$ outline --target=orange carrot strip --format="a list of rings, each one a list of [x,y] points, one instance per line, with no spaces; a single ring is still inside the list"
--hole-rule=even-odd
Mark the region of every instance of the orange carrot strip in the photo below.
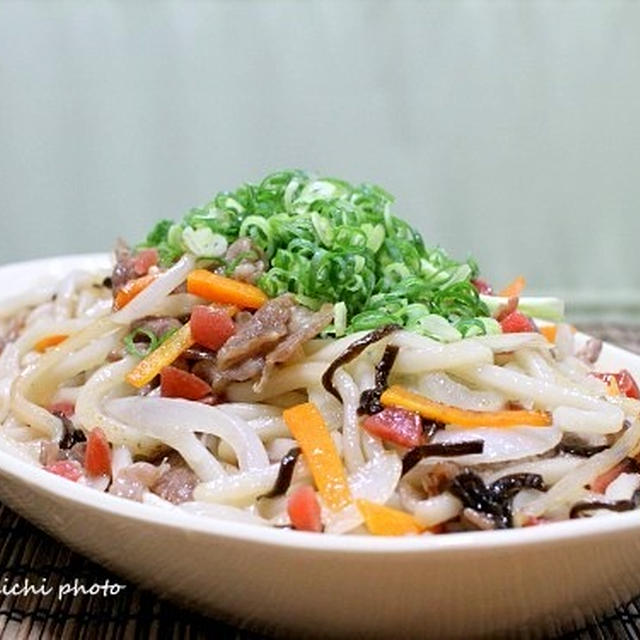
[[[163,368],[170,365],[187,349],[193,345],[195,341],[192,335],[190,323],[188,322],[142,360],[138,364],[126,377],[127,382],[137,388],[140,388],[147,384],[160,373]],[[232,317],[237,311],[237,307],[230,306],[226,310]]]
[[[147,275],[128,281],[123,287],[118,290],[114,302],[114,310],[119,310],[125,306],[152,283],[158,276],[156,275]]]
[[[210,301],[225,304],[233,304],[240,308],[257,309],[268,300],[268,296],[260,289],[252,285],[219,275],[203,269],[198,269],[191,272],[187,278],[187,291]]]
[[[35,350],[42,353],[43,352],[50,348],[58,345],[68,338],[68,335],[64,334],[53,334],[40,339],[34,346]]]
[[[356,504],[364,518],[366,526],[370,533],[375,535],[396,536],[418,534],[422,533],[424,530],[415,519],[414,517],[407,513],[362,499],[357,499]]]
[[[557,335],[557,325],[548,325],[538,327],[540,332],[549,342],[555,343]],[[570,325],[571,332],[576,334],[577,329]]]
[[[144,358],[126,377],[127,382],[136,387],[140,388],[149,383],[166,366],[171,364],[187,349],[195,343],[191,334],[191,329],[188,322],[156,349]]]
[[[515,297],[519,296],[526,285],[526,281],[524,277],[520,275],[499,292],[498,296],[509,297]]]
[[[546,325],[544,326],[540,326],[539,329],[540,333],[551,343],[555,343],[556,339],[557,331],[557,325]]]
[[[386,406],[398,406],[409,410],[418,412],[422,417],[448,424],[453,424],[464,427],[475,427],[482,426],[493,427],[530,426],[548,426],[552,423],[550,413],[543,411],[511,410],[497,411],[483,411],[467,410],[433,401],[425,397],[407,390],[395,384],[381,395],[381,403]]]
[[[351,495],[342,463],[330,434],[320,413],[312,403],[306,403],[284,410],[283,415],[284,421],[294,437],[299,443],[319,492],[325,503],[331,510],[338,511],[351,504]]]

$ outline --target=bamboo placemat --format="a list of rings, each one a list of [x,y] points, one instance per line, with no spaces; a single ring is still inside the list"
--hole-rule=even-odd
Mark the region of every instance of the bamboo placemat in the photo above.
[[[97,639],[101,640],[130,639],[188,639],[213,638],[221,640],[261,640],[262,636],[235,629],[225,624],[179,608],[139,589],[71,551],[0,504],[0,637],[14,639]],[[585,627],[564,636],[573,640],[620,638],[640,639],[640,597],[616,609]],[[581,326],[585,331],[640,353],[640,326],[600,325]],[[107,581],[125,586],[118,595],[96,596],[68,593],[59,597],[59,591],[72,590],[75,580],[80,585],[103,584]],[[13,585],[23,586],[27,582],[35,587],[46,585],[47,594],[6,595]]]

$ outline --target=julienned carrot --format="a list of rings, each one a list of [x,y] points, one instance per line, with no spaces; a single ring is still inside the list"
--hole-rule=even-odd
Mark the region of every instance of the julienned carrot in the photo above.
[[[195,341],[192,335],[190,323],[188,322],[171,336],[156,349],[144,358],[126,377],[127,382],[139,389],[149,383],[155,376],[159,375],[163,368],[170,365],[187,349],[193,345]],[[232,316],[238,311],[236,307],[230,306],[225,309],[229,315]]]
[[[158,276],[156,275],[147,275],[128,281],[125,285],[118,290],[114,302],[114,309],[119,310],[125,306],[152,283]]]
[[[235,305],[240,308],[256,309],[260,307],[268,300],[268,296],[260,289],[252,285],[219,275],[203,269],[198,269],[191,272],[187,278],[187,291],[212,302]]]
[[[163,368],[171,364],[187,349],[192,346],[195,342],[191,334],[191,329],[189,323],[187,323],[166,340],[166,341],[144,358],[126,377],[127,382],[136,387],[140,388],[147,384],[160,373]]]
[[[367,500],[359,499],[356,504],[365,520],[365,523],[370,533],[375,535],[394,536],[417,534],[423,533],[424,529],[410,514],[382,505],[371,502]]]
[[[284,420],[294,438],[298,441],[306,460],[317,488],[327,507],[334,511],[338,511],[351,504],[351,496],[344,468],[329,432],[321,415],[313,403],[306,403],[284,410],[283,415]]]
[[[521,275],[518,276],[497,294],[500,296],[505,297],[516,297],[520,295],[526,285],[526,279]]]
[[[453,424],[463,427],[477,427],[548,426],[552,423],[550,413],[543,411],[514,410],[494,411],[483,411],[467,410],[433,401],[423,396],[409,391],[398,385],[394,385],[385,391],[381,397],[381,403],[385,406],[398,406],[419,413],[422,417],[447,424]]]
[[[539,329],[540,333],[551,343],[555,343],[556,339],[557,331],[557,325],[546,325],[544,326],[540,326]]]
[[[555,343],[557,335],[558,325],[554,324],[550,325],[546,325],[538,327],[541,334],[550,342]],[[570,326],[572,333],[576,333],[576,327]]]
[[[68,338],[68,335],[64,334],[53,334],[44,337],[34,344],[34,349],[41,353],[47,350],[47,349],[58,345]]]

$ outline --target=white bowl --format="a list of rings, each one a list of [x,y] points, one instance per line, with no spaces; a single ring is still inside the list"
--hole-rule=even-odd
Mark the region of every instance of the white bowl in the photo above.
[[[521,529],[406,538],[344,537],[270,529],[191,516],[131,502],[72,483],[0,452],[0,498],[10,507],[63,542],[128,579],[198,611],[265,632],[296,636],[426,638],[492,636],[526,630],[540,634],[556,631],[640,593],[640,511]],[[107,256],[73,256],[0,267],[2,301],[48,274],[58,277],[70,269],[106,265]],[[606,344],[600,361],[603,368],[614,369],[625,367],[640,376],[640,357]]]

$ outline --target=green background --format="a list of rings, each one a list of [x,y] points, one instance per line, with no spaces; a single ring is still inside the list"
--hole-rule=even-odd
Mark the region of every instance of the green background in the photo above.
[[[640,319],[640,5],[635,2],[380,2],[266,2],[1,2],[0,12],[0,263],[55,254],[109,250],[118,234],[135,242],[157,218],[178,216],[215,193],[278,168],[301,167],[357,181],[376,181],[397,196],[396,211],[421,229],[428,244],[440,244],[456,257],[476,256],[486,277],[500,286],[521,272],[527,276],[531,292],[551,292],[567,297],[572,319]]]

